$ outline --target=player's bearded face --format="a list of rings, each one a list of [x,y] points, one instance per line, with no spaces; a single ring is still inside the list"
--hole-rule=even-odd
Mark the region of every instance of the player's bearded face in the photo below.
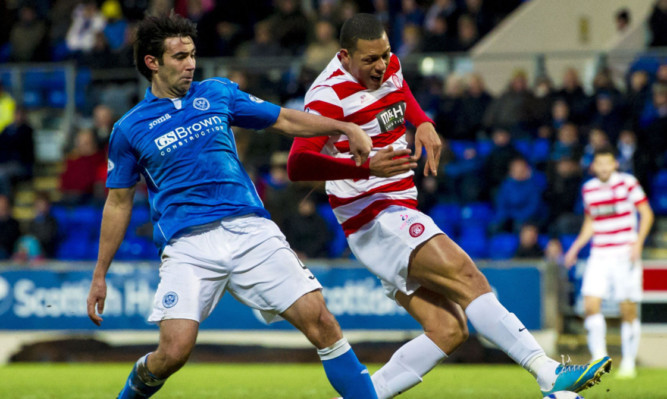
[[[389,63],[391,53],[391,49],[386,33],[382,38],[374,40],[368,40],[358,39],[356,49],[351,53],[345,49],[341,50],[341,62],[344,68],[365,87],[372,90],[376,90],[382,85],[384,74]]]
[[[191,86],[194,76],[194,71],[196,66],[194,41],[189,37],[173,37],[165,39],[165,51],[159,63],[158,73],[154,78],[152,84],[161,86],[162,91],[166,92],[171,97],[181,97],[185,95]]]
[[[599,155],[595,157],[592,166],[593,171],[596,176],[599,179],[604,182],[608,180],[613,172],[617,169],[618,164],[615,158],[611,155],[605,155]]]

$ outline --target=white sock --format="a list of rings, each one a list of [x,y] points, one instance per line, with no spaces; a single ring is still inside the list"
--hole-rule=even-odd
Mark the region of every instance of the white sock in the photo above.
[[[588,346],[593,360],[598,359],[607,355],[606,340],[606,323],[604,317],[601,313],[599,313],[585,317],[584,326],[588,332],[587,337]]]
[[[372,380],[379,399],[390,399],[416,385],[422,381],[422,377],[444,359],[448,356],[429,338],[426,335],[422,334],[400,347],[383,367],[372,375]]]
[[[634,368],[639,344],[641,329],[640,323],[638,319],[636,319],[631,322],[623,322],[621,325],[622,353],[622,361],[621,366],[627,368]]]
[[[536,376],[539,368],[534,368],[532,360],[542,356],[546,356],[544,351],[531,334],[513,313],[509,313],[507,309],[499,302],[493,293],[486,293],[473,300],[465,310],[467,317],[477,331],[501,349],[515,361]],[[557,363],[549,358],[546,363]]]

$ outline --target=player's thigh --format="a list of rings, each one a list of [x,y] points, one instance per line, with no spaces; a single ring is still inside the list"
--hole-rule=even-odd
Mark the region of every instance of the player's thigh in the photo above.
[[[465,314],[462,308],[451,300],[425,288],[421,287],[413,294],[408,296],[400,291],[396,293],[396,301],[413,317],[420,323],[426,335],[440,347],[445,353],[450,354],[467,339],[468,335],[467,323]]]
[[[581,290],[582,295],[585,297],[608,298],[610,293],[611,283],[612,264],[616,260],[612,257],[595,255],[591,255],[586,263],[586,268],[584,272]]]
[[[342,332],[335,318],[329,311],[326,306],[324,298],[320,290],[316,290],[308,293],[302,296],[298,299],[286,310],[280,315],[303,333],[317,348],[324,348],[332,345],[342,338]]]
[[[601,308],[602,298],[595,296],[584,296],[584,309],[586,316],[594,315],[595,314],[600,313]]]
[[[620,303],[620,310],[622,321],[627,322],[631,322],[638,318],[638,305],[636,302],[628,301],[624,301]]]
[[[423,286],[453,300],[464,308],[474,299],[480,295],[492,291],[487,280],[468,255],[457,244],[444,234],[440,234],[433,237],[418,248],[414,250],[409,269],[409,276],[417,281]]]

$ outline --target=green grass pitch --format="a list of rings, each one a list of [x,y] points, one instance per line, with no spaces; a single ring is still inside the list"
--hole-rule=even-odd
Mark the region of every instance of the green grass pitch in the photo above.
[[[329,386],[321,366],[317,364],[193,364],[187,365],[170,379],[162,390],[153,397],[157,399],[225,398],[232,399],[329,399],[336,396],[335,391]],[[115,398],[131,368],[131,364],[59,364],[42,363],[36,364],[14,364],[0,367],[0,399],[48,399],[71,398],[90,399]],[[539,399],[541,395],[532,377],[518,366],[508,365],[452,365],[446,364],[438,367],[425,377],[424,382],[400,397],[405,399],[476,398]],[[667,398],[666,369],[639,369],[638,378],[630,381],[614,379],[614,374],[604,376],[602,383],[581,393],[587,399],[626,399],[630,398],[645,399]],[[377,369],[380,365],[370,365],[371,371]]]

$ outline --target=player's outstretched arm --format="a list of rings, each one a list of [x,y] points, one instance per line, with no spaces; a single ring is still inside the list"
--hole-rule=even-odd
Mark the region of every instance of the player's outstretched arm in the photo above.
[[[442,143],[438,134],[433,124],[429,122],[422,122],[417,128],[415,136],[415,157],[420,158],[423,147],[426,151],[427,158],[424,168],[424,175],[427,176],[431,174],[436,177],[442,148]]]
[[[642,255],[644,243],[650,231],[654,221],[654,214],[647,200],[637,205],[637,210],[640,215],[637,241],[633,247],[631,258],[634,261],[640,260]]]
[[[105,278],[111,262],[123,239],[130,220],[135,190],[135,186],[128,188],[110,189],[104,208],[100,236],[98,259],[95,267],[87,301],[87,313],[92,322],[99,326],[103,319],[99,315],[103,313],[107,289]]]
[[[579,252],[588,242],[593,236],[593,232],[592,219],[590,215],[586,214],[579,234],[565,255],[564,260],[564,266],[568,268],[572,267],[577,261],[577,256]]]
[[[344,122],[321,116],[291,109],[282,108],[278,118],[272,127],[290,136],[297,137],[309,137],[340,134],[347,136],[350,144],[350,150],[357,166],[361,166],[366,160],[372,148],[372,142],[370,138],[360,127],[352,123]]]

